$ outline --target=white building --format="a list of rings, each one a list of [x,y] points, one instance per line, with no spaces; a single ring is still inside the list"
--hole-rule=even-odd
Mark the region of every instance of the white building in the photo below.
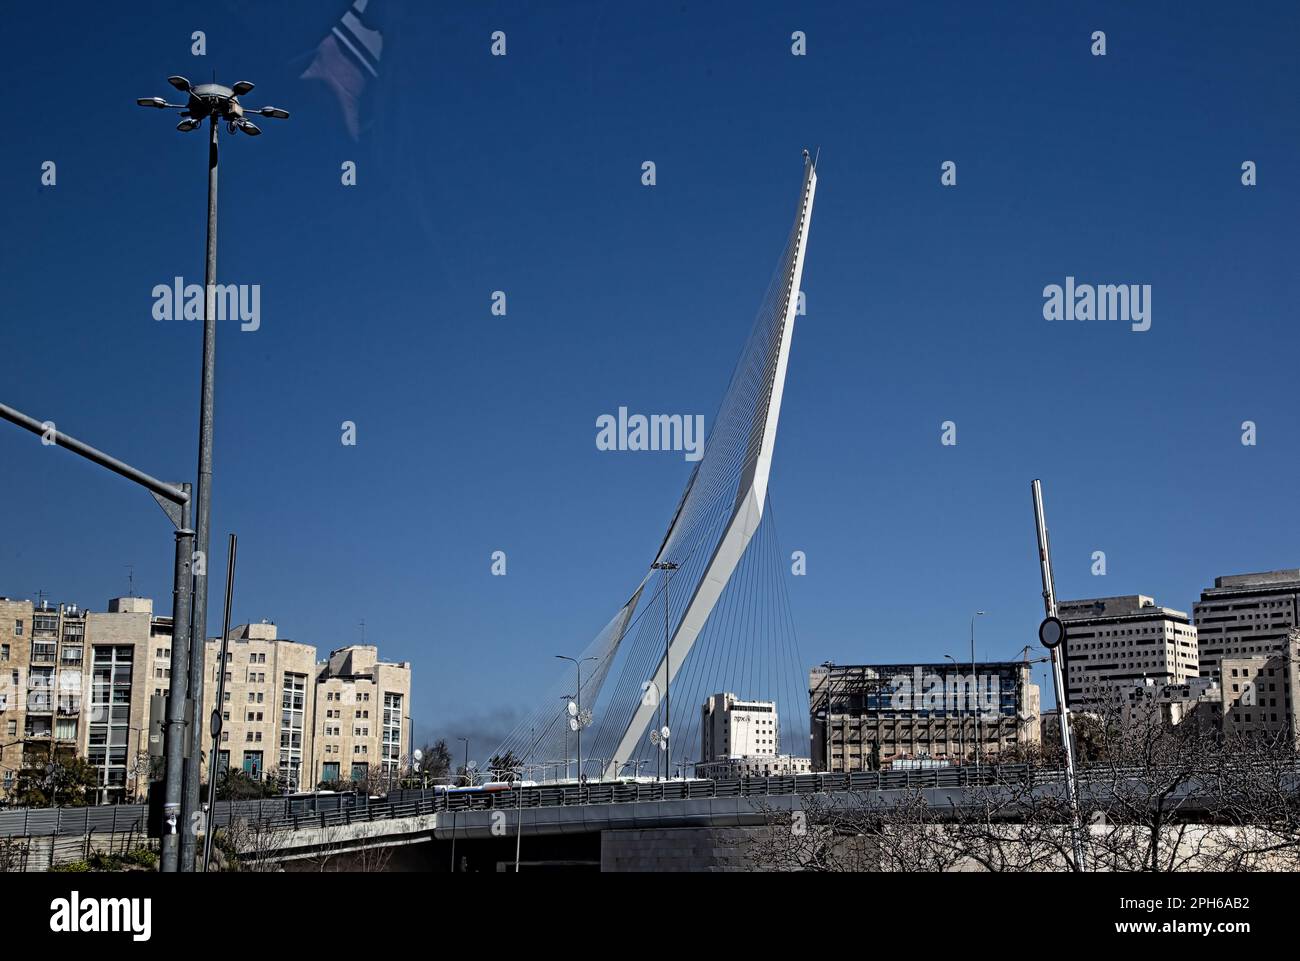
[[[779,731],[776,704],[772,701],[742,701],[731,693],[720,693],[708,697],[702,707],[701,732],[701,763],[737,757],[771,757],[778,753]]]
[[[1150,680],[1158,684],[1180,685],[1199,675],[1197,630],[1185,612],[1156,606],[1152,598],[1141,594],[1061,602],[1057,614],[1066,625],[1065,662],[1068,705],[1073,709],[1120,703],[1134,686]]]
[[[756,700],[751,701],[741,700],[733,693],[719,693],[709,697],[702,705],[700,762],[696,766],[697,777],[721,778],[809,773],[811,769],[810,758],[779,754],[779,720],[775,702]]]

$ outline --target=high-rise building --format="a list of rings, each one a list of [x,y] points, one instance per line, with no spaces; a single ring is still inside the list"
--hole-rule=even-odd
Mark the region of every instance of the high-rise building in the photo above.
[[[1147,683],[1180,685],[1199,675],[1197,633],[1186,613],[1155,605],[1153,598],[1141,594],[1060,602],[1057,615],[1066,624],[1065,675],[1069,708],[1084,710],[1123,705],[1130,689]]]
[[[1216,577],[1214,587],[1203,590],[1200,599],[1192,608],[1200,645],[1200,673],[1203,677],[1220,679],[1222,659],[1270,655],[1283,650],[1289,631],[1300,624],[1300,569],[1286,569],[1267,572]]]

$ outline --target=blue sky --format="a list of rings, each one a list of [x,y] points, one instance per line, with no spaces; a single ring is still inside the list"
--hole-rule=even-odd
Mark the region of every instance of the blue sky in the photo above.
[[[220,280],[263,285],[259,331],[220,330],[213,545],[240,533],[236,620],[268,618],[322,651],[366,637],[415,667],[417,736],[491,736],[553,670],[552,653],[582,648],[642,577],[690,470],[680,454],[598,452],[594,419],[617,410],[713,413],[790,225],[804,145],[821,149],[820,181],[771,487],[784,549],[806,551],[809,572],[788,584],[805,661],[933,661],[965,649],[970,612],[981,608],[980,657],[1008,658],[1032,640],[1041,611],[1028,483],[1043,477],[1062,597],[1144,593],[1184,611],[1217,574],[1300,565],[1294,479],[1300,460],[1294,385],[1300,15],[1293,4],[1030,4],[442,5],[372,1],[364,20],[384,34],[384,55],[362,98],[360,137],[350,137],[332,94],[300,75],[347,4],[170,3],[143,17],[119,5],[24,4],[5,13],[11,45],[0,71],[9,100],[33,106],[10,121],[0,153],[3,400],[163,477],[194,473],[200,325],[151,319],[153,286],[202,276],[205,143],[133,99],[170,93],[168,74],[257,82],[247,101],[292,110],[256,140],[222,136]],[[0,431],[0,593],[102,606],[128,584],[169,606],[171,542],[167,521],[143,492],[12,427]],[[1042,319],[1042,288],[1070,275],[1082,282],[1151,284],[1152,328]],[[213,577],[209,630],[218,631],[223,577]],[[507,32],[507,57],[489,56],[491,31]],[[508,552],[508,576],[489,575],[492,551]],[[942,161],[958,163],[957,187],[939,186]],[[508,316],[490,315],[491,291],[507,292]],[[357,422],[358,446],[340,445],[342,421]],[[1092,31],[1107,32],[1107,56],[1090,55]],[[940,445],[942,421],[957,422],[957,446]],[[807,56],[791,56],[791,31],[807,33]],[[1258,164],[1258,187],[1241,186],[1244,160]],[[206,32],[207,56],[190,55],[192,31]],[[358,185],[341,186],[340,164],[355,161]],[[1241,445],[1242,421],[1257,423],[1258,444]],[[57,163],[57,186],[40,185],[45,160]],[[655,187],[639,182],[644,160],[657,163]],[[1106,551],[1107,575],[1090,575],[1095,550]]]

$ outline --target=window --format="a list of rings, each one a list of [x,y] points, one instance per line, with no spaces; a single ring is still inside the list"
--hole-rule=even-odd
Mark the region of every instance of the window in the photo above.
[[[4,644],[0,646],[0,661],[6,661],[10,660],[10,644]]]
[[[280,777],[292,790],[297,788],[303,761],[303,743],[305,724],[305,705],[307,682],[307,674],[285,672],[281,695],[280,748]]]
[[[340,774],[340,762],[324,762],[322,765],[322,780],[327,783],[338,782]]]
[[[14,636],[22,636],[24,629],[24,621],[21,619],[15,619]]]
[[[17,721],[12,719],[7,722],[6,729],[7,736],[16,736],[17,732]]]
[[[402,711],[402,694],[385,693],[384,698],[382,741],[382,759],[386,773],[396,773],[400,762]]]

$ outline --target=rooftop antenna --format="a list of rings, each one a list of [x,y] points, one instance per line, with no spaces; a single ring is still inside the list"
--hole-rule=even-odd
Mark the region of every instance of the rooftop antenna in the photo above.
[[[128,564],[124,565],[128,571],[128,596],[134,598],[134,564]]]
[[[363,618],[359,624],[361,636],[361,642],[364,646],[365,642],[365,622]]]
[[[47,591],[41,589],[36,592],[37,598],[43,611],[46,607],[46,603],[45,599],[47,595]]]

